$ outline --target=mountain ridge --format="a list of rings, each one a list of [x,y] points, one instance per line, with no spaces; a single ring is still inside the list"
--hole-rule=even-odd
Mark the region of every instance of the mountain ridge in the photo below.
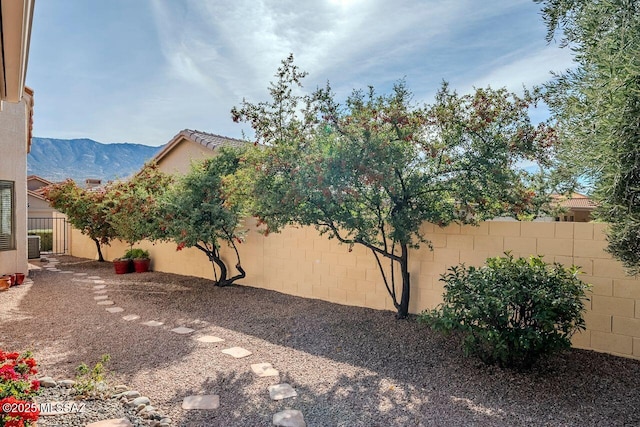
[[[102,143],[88,138],[64,139],[33,137],[32,141],[31,150],[27,157],[27,175],[36,175],[53,182],[63,181],[68,178],[72,179],[82,185],[86,179],[100,179],[104,182],[112,180],[126,178],[136,172],[162,148],[127,142],[123,143]]]

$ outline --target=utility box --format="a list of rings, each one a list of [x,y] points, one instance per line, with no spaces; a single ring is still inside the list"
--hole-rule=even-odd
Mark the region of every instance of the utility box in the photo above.
[[[33,259],[40,258],[40,236],[34,235],[29,235],[28,237],[27,235],[28,243],[28,259]]]

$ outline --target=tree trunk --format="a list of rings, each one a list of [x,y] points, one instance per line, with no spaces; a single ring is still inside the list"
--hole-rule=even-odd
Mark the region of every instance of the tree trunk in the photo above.
[[[93,239],[96,245],[97,250],[98,254],[98,261],[100,262],[105,262],[101,249],[100,241],[97,239]]]
[[[227,270],[226,266],[222,260],[217,256],[215,254],[211,254],[210,257],[215,272],[215,266],[217,265],[220,270],[220,279],[216,282],[216,286],[220,286],[220,287],[228,285],[227,280]]]
[[[397,313],[396,317],[399,319],[403,319],[408,316],[408,312],[410,296],[410,274],[408,270],[408,246],[405,244],[401,244],[401,258],[400,262],[402,282],[402,290],[401,299],[399,304]]]

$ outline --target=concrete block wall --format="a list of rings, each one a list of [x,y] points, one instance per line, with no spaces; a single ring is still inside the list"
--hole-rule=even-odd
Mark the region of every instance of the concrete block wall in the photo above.
[[[449,267],[460,263],[479,266],[487,258],[511,251],[514,256],[544,255],[546,261],[579,266],[583,272],[582,280],[593,285],[586,306],[587,330],[574,337],[573,346],[640,359],[640,279],[627,276],[620,264],[604,251],[606,224],[558,222],[483,222],[478,226],[456,225],[440,228],[431,224],[425,224],[422,231],[433,247],[432,251],[426,245],[410,252],[409,267],[412,281],[410,311],[417,314],[442,302],[443,283],[438,279]],[[303,297],[320,299],[342,304],[389,310],[395,310],[371,251],[361,246],[347,247],[318,234],[314,228],[288,228],[282,232],[265,237],[255,231],[255,223],[249,219],[246,225],[250,231],[245,242],[239,246],[242,262],[248,276],[240,283]],[[140,246],[150,251],[153,259],[152,268],[159,271],[213,278],[212,268],[205,255],[195,249],[186,249],[177,253],[175,244],[143,242]],[[74,230],[71,246],[73,255],[94,259],[96,252],[92,242]],[[107,260],[120,256],[127,247],[123,243],[115,242],[103,251]],[[236,263],[231,251],[222,251],[231,266]],[[389,273],[388,262],[383,259],[383,264]]]

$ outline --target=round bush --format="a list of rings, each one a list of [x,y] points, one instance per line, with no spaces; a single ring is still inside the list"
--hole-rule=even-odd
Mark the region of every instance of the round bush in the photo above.
[[[455,266],[440,277],[445,283],[444,303],[433,310],[424,312],[420,317],[434,329],[447,332],[457,330],[463,331],[465,354],[478,356],[486,363],[519,369],[529,368],[542,356],[570,347],[570,338],[577,331],[585,328],[583,316],[586,285],[576,277],[579,272],[576,267],[566,268],[558,263],[546,264],[541,257],[515,258],[507,252],[505,257],[488,258],[482,268]]]

